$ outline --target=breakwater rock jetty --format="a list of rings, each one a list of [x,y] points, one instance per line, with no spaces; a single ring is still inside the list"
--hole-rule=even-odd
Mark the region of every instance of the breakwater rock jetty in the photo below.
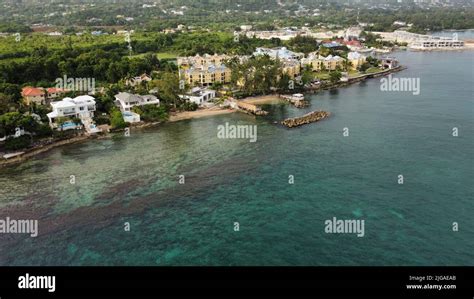
[[[289,128],[291,128],[296,127],[315,122],[317,122],[330,116],[330,113],[325,111],[314,111],[299,117],[293,118],[289,118],[282,121],[281,124]]]

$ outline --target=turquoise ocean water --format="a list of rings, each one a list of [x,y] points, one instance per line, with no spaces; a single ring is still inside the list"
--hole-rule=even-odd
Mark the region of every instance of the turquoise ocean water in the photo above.
[[[393,76],[420,78],[421,94],[416,96],[409,92],[380,92],[380,79],[374,79],[342,89],[308,95],[312,105],[303,111],[284,104],[264,106],[270,113],[266,118],[257,118],[239,113],[166,124],[152,129],[134,130],[129,138],[119,136],[58,148],[19,165],[0,169],[0,216],[16,219],[39,219],[39,236],[34,239],[24,235],[0,235],[0,265],[474,265],[474,98],[473,51],[455,52],[399,52],[394,54],[408,69]],[[217,139],[217,126],[224,123],[258,125],[258,141]],[[331,218],[365,220],[365,237],[359,238],[352,234],[325,234],[324,221]],[[287,117],[299,115],[315,109],[330,111],[333,116],[321,122],[290,130],[274,123]],[[178,184],[178,175],[185,175],[185,185]],[[459,137],[452,137],[453,126],[459,128]],[[459,223],[459,232],[452,232],[453,221]],[[404,176],[404,185],[397,184],[399,173]],[[289,174],[295,177],[294,185],[287,184]],[[349,128],[349,137],[342,136],[343,128]],[[124,230],[124,222],[130,222],[130,232]],[[239,223],[240,231],[234,232],[234,221]],[[75,175],[75,184],[70,184],[70,175]]]

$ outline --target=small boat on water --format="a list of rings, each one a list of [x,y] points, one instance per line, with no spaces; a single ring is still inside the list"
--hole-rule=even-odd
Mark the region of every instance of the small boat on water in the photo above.
[[[300,93],[296,93],[298,94],[286,95],[282,95],[281,97],[288,100],[293,101],[303,101],[304,99],[304,95]]]
[[[304,95],[300,93],[296,93],[298,94],[294,94],[293,93],[292,98],[297,101],[304,100]]]

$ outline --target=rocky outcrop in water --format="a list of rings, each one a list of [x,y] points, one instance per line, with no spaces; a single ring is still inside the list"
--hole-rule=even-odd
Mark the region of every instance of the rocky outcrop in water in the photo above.
[[[309,106],[309,102],[305,100],[295,100],[297,101],[293,101],[292,104],[297,108],[304,108]]]
[[[245,111],[258,116],[263,116],[268,114],[268,112],[263,110],[259,107],[253,104],[247,103],[242,101],[238,101],[237,103],[237,107]]]
[[[296,127],[315,122],[319,121],[330,116],[330,113],[325,111],[314,111],[299,117],[293,118],[289,118],[282,121],[281,123],[289,128],[291,128]]]
[[[299,98],[294,96],[284,95],[280,95],[280,99],[281,98],[287,101],[291,104],[295,106],[297,108],[304,108],[309,106],[309,102],[305,100],[303,99],[305,98]]]

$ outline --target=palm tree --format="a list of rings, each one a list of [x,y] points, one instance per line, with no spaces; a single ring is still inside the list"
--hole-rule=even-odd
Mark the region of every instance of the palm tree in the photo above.
[[[344,69],[344,71],[348,71],[352,66],[353,65],[351,61],[347,59],[345,59],[343,63]]]
[[[75,116],[72,120],[73,123],[77,126],[82,126],[82,120],[80,118],[76,117]]]
[[[63,126],[64,124],[67,120],[67,118],[63,117],[58,117],[56,120],[57,125],[60,127],[60,131],[62,132],[63,130]]]

